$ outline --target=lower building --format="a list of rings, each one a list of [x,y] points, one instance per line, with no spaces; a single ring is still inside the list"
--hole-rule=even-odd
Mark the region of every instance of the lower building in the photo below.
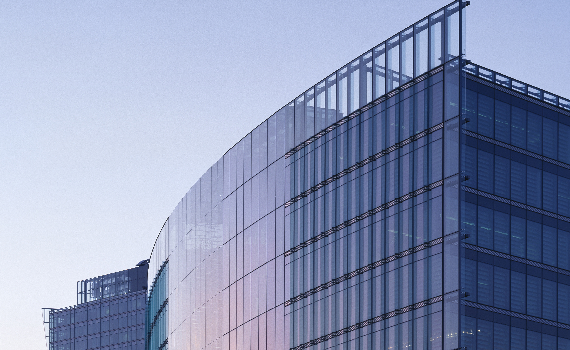
[[[77,282],[77,305],[59,309],[44,309],[44,322],[47,329],[47,340],[48,350],[85,350],[90,349],[113,350],[144,350],[147,285],[148,261],[144,259],[134,268]]]

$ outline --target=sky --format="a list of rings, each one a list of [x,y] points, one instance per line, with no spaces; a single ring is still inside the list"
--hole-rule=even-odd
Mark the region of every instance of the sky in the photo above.
[[[351,1],[329,0],[272,2],[247,0],[236,1],[60,0],[0,0],[0,241],[0,349],[45,349],[42,308],[59,308],[76,304],[76,281],[130,268],[149,256],[159,230],[176,205],[198,178],[241,138],[285,104],[357,56],[451,1],[427,0],[355,0]],[[570,13],[570,2],[548,0],[542,1],[473,0],[467,10],[467,59],[563,97],[570,98],[570,25],[566,14]]]

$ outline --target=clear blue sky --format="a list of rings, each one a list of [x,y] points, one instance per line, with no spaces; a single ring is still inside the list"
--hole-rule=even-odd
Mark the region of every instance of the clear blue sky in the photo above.
[[[160,227],[190,186],[234,143],[286,103],[336,69],[393,34],[450,2],[421,0],[399,1],[290,1],[279,3],[264,1],[153,1],[10,0],[0,2],[0,262],[0,349],[44,349],[45,343],[40,308],[74,305],[76,281],[132,267],[149,256]],[[473,0],[467,14],[467,59],[565,97],[570,97],[570,2],[548,0],[542,1]]]

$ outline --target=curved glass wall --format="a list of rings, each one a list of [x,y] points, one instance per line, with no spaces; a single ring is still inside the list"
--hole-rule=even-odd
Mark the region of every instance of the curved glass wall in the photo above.
[[[163,304],[167,305],[165,334],[149,346],[154,350],[164,344],[173,349],[285,349],[326,348],[338,345],[365,348],[404,347],[457,349],[458,319],[458,153],[460,100],[459,57],[463,53],[462,10],[467,3],[457,1],[437,11],[355,59],[290,102],[237,143],[193,185],[168,218],[157,239],[150,259],[149,278],[164,284]],[[149,297],[149,323],[161,312],[152,290]],[[147,328],[147,336],[155,331]]]
[[[169,301],[168,286],[168,259],[162,265],[156,274],[151,287],[147,303],[146,314],[146,331],[145,348],[148,350],[168,350],[168,305]]]

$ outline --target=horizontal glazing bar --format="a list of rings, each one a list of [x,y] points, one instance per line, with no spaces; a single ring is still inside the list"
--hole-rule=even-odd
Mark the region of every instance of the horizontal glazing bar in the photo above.
[[[462,247],[472,250],[480,252],[499,257],[513,261],[518,262],[537,267],[547,270],[559,273],[570,276],[570,271],[538,262],[514,256],[509,254],[498,252],[494,250],[489,249],[480,247],[469,243],[462,243]]]
[[[518,147],[481,135],[468,130],[462,129],[463,134],[494,144],[517,152],[555,165],[569,169],[570,169],[570,165],[550,158],[544,156],[539,154],[534,153]]]
[[[353,331],[384,320],[415,310],[443,301],[445,295],[441,295],[398,309],[394,310],[367,320],[342,329],[328,334],[290,349],[295,350],[299,350],[308,348],[312,346],[334,338]],[[456,292],[451,292],[446,294],[446,295],[455,293]]]
[[[508,199],[485,192],[471,188],[472,187],[462,186],[462,190],[471,193],[484,197],[491,199],[527,210],[544,215],[564,221],[570,222],[570,217],[568,217],[554,213],[525,204]]]
[[[371,210],[351,219],[344,222],[312,238],[296,246],[285,252],[285,256],[290,255],[330,235],[372,215],[382,211],[419,195],[430,191],[438,187],[443,185],[443,180],[440,180],[416,190],[377,207]]]
[[[291,199],[284,204],[287,207],[305,197],[325,186],[362,167],[409,144],[438,130],[443,129],[443,123],[440,123],[426,130],[425,130],[391,146],[384,150],[362,161],[357,163],[352,166],[325,180]]]
[[[445,237],[440,237],[435,239],[390,256],[353,271],[314,288],[304,293],[298,295],[286,301],[284,306],[288,306],[312,295],[345,281],[393,261],[443,243]],[[457,232],[455,232],[445,236],[448,237],[457,234]]]
[[[467,306],[473,307],[479,309],[501,314],[515,317],[540,323],[557,327],[566,329],[570,329],[570,325],[565,324],[548,320],[541,318],[502,309],[485,305],[470,301],[465,300],[461,300],[461,304]]]

